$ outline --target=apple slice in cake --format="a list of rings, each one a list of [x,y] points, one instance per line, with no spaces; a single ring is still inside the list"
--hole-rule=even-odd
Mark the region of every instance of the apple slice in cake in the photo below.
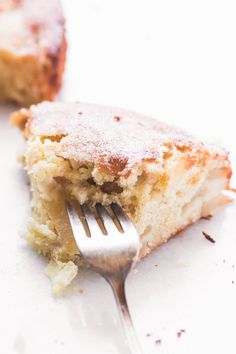
[[[29,224],[27,239],[35,249],[55,262],[62,268],[71,265],[76,268],[81,261],[70,227],[64,204],[66,194],[82,203],[100,203],[107,205],[113,202],[118,203],[125,211],[134,223],[140,238],[140,259],[184,228],[201,218],[212,214],[228,200],[222,193],[228,187],[231,175],[231,168],[227,153],[224,149],[210,145],[206,145],[182,131],[148,117],[120,109],[80,103],[54,103],[44,102],[27,110],[23,109],[13,114],[12,121],[22,129],[26,142],[26,151],[24,157],[25,168],[29,176],[31,186],[33,215]],[[73,277],[77,271],[74,267]]]

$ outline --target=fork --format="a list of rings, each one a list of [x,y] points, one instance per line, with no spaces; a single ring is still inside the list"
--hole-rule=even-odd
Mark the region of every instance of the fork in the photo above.
[[[113,291],[121,320],[131,354],[140,354],[142,353],[133,325],[129,311],[125,293],[125,281],[128,274],[137,259],[140,246],[138,235],[132,223],[120,207],[116,204],[112,204],[106,207],[99,204],[92,206],[85,204],[81,205],[76,201],[70,199],[66,201],[66,207],[74,237],[81,255],[92,268],[94,270],[105,278],[110,285]]]

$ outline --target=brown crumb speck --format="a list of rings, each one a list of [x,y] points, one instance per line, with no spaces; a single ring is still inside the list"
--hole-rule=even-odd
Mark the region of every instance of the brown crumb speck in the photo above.
[[[80,115],[82,115],[84,113],[80,111],[80,112],[77,113]]]
[[[116,115],[115,117],[114,115],[114,120],[118,122],[120,122],[122,118],[122,117]]]
[[[146,337],[150,337],[151,335],[151,333],[147,333],[146,336]]]
[[[212,215],[206,215],[208,216],[203,216],[202,219],[206,220],[210,220],[212,217]]]
[[[79,291],[80,294],[83,294],[84,293],[84,289],[80,288]]]
[[[232,281],[232,284],[234,284],[234,281]]]
[[[157,339],[156,341],[155,339],[155,344],[161,344],[162,342],[162,340],[161,339]]]
[[[202,230],[202,234],[206,237],[205,238],[212,243],[215,243],[216,242],[210,235],[203,231]]]
[[[177,337],[180,338],[184,332],[185,334],[186,332],[186,330],[184,329],[180,329],[177,333]]]

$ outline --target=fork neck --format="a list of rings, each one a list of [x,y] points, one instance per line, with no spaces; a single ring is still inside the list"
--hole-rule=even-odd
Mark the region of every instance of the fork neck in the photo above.
[[[119,313],[123,326],[124,332],[126,336],[127,342],[128,345],[130,350],[130,354],[142,354],[142,349],[141,351],[140,345],[136,336],[135,330],[132,321],[129,311],[125,292],[125,280],[126,276],[122,276],[118,277],[110,276],[112,277],[107,277],[105,278],[108,282],[112,288],[116,301]]]

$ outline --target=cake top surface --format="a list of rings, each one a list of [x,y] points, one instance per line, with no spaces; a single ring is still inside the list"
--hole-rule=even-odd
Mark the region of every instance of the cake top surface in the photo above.
[[[220,158],[226,158],[227,154],[224,150],[213,146],[208,146],[179,129],[171,127],[164,123],[143,115],[121,109],[81,103],[44,102],[38,105],[31,106],[30,110],[21,110],[13,115],[12,120],[23,128],[25,133],[26,139],[31,139],[37,137],[51,139],[54,143],[54,147],[58,156],[68,159],[91,162],[98,166],[106,169],[106,171],[114,175],[125,176],[129,175],[133,168],[145,162],[156,163],[161,163],[169,151],[174,147],[188,156],[191,152],[191,159],[194,155],[200,159],[205,159],[209,157]]]
[[[9,52],[17,56],[22,56],[35,55],[45,52],[53,56],[56,56],[64,35],[64,19],[60,2],[60,0],[0,0],[0,51]]]

